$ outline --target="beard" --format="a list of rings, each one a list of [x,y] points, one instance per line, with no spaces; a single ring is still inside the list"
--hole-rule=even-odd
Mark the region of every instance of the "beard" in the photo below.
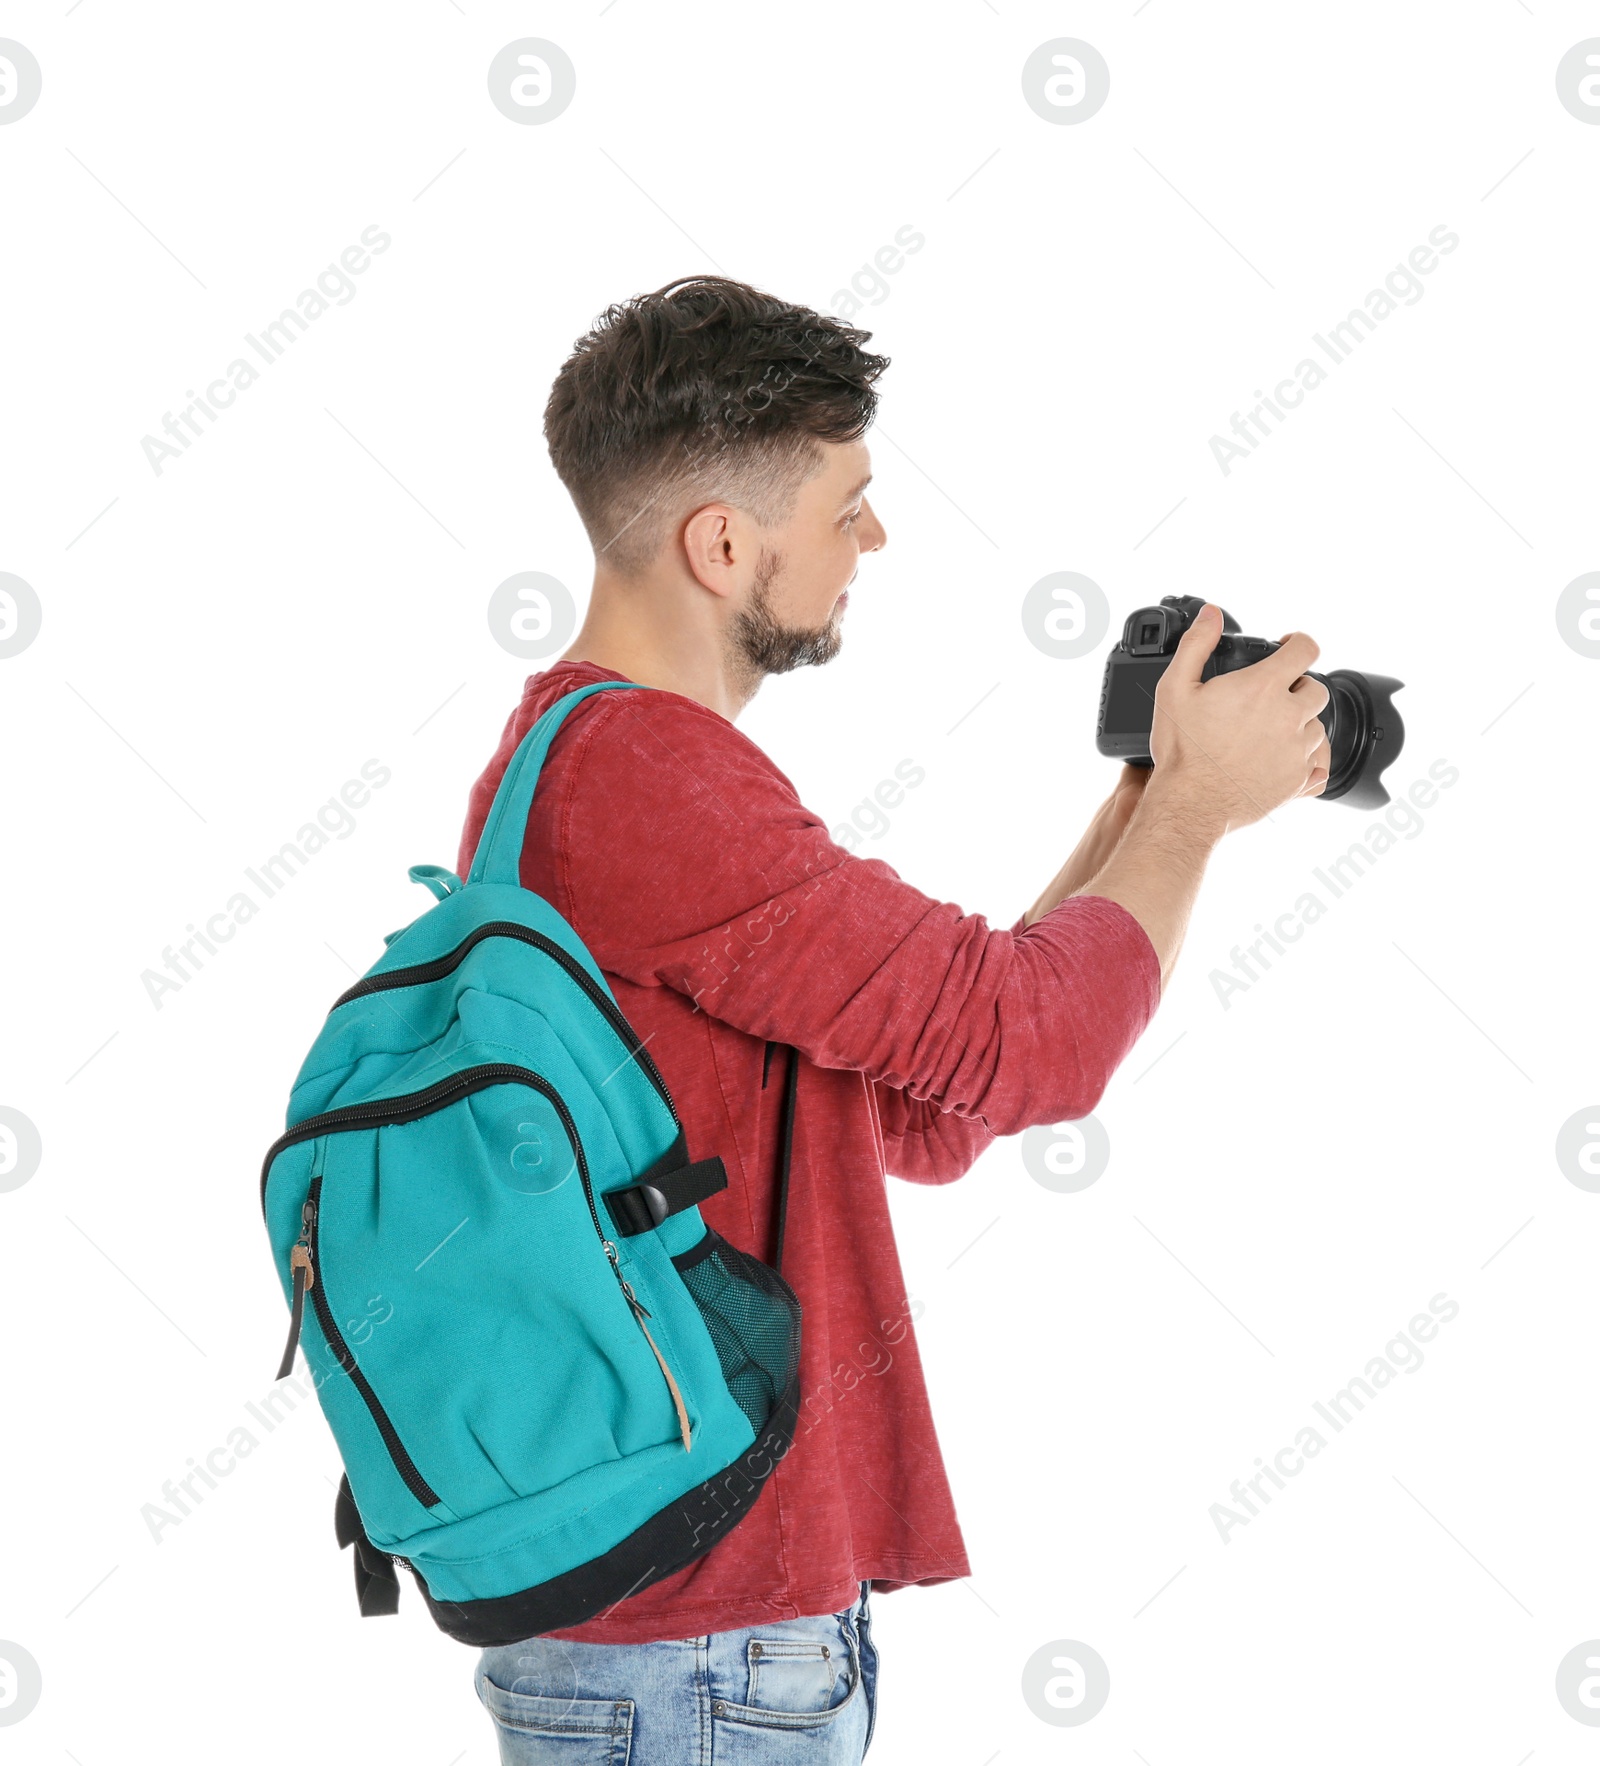
[[[823,626],[809,629],[783,625],[774,610],[770,586],[780,573],[784,562],[780,554],[764,549],[757,560],[754,585],[748,603],[735,616],[728,629],[728,645],[735,668],[754,686],[767,675],[788,673],[800,667],[825,665],[838,654],[842,643],[841,614],[837,606]]]

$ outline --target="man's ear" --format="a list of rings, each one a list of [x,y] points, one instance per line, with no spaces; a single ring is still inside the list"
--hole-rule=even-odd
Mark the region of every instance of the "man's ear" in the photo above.
[[[697,510],[688,518],[682,530],[682,543],[688,567],[702,587],[722,596],[733,594],[741,585],[746,566],[743,525],[736,510],[726,504],[712,503]]]

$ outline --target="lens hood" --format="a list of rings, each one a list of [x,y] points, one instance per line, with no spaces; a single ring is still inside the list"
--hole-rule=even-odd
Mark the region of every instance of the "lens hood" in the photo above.
[[[1329,685],[1334,715],[1330,738],[1335,763],[1322,799],[1342,802],[1359,809],[1376,810],[1391,801],[1380,775],[1402,750],[1405,727],[1392,698],[1405,684],[1392,677],[1337,669],[1320,677]]]

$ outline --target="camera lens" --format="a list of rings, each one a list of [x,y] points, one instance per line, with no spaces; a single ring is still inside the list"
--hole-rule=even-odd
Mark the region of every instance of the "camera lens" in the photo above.
[[[1329,686],[1330,700],[1320,717],[1328,736],[1331,754],[1330,777],[1322,796],[1328,800],[1341,800],[1358,809],[1376,809],[1391,801],[1381,779],[1382,772],[1400,752],[1404,741],[1404,726],[1392,698],[1404,685],[1392,677],[1365,674],[1352,670],[1339,670],[1315,677]]]

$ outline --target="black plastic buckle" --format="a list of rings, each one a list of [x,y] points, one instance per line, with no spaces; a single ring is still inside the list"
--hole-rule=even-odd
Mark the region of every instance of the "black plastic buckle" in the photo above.
[[[650,1217],[652,1227],[659,1226],[667,1217],[669,1210],[668,1198],[657,1186],[647,1183],[641,1183],[634,1187],[634,1192],[642,1199]]]
[[[727,1172],[720,1157],[712,1157],[657,1174],[656,1181],[643,1180],[603,1194],[621,1236],[630,1236],[657,1228],[671,1215],[676,1214],[727,1188]]]
[[[618,1190],[606,1192],[604,1198],[620,1233],[624,1236],[633,1236],[659,1226],[667,1217],[670,1210],[667,1197],[657,1186],[647,1183],[638,1183]]]

